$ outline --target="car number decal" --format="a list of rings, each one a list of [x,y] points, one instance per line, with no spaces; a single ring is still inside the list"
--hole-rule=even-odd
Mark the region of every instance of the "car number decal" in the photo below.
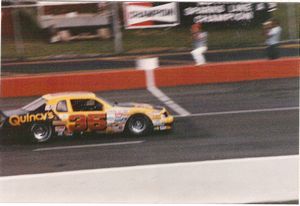
[[[106,129],[107,125],[106,120],[106,114],[89,114],[88,116],[77,114],[79,115],[70,115],[69,118],[69,122],[72,124],[69,124],[69,130],[72,131],[83,131],[88,129],[91,130],[102,130]]]

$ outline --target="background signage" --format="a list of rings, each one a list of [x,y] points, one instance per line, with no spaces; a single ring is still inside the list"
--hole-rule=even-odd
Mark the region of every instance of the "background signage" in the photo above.
[[[190,22],[188,23],[190,24],[198,22],[205,23],[238,22],[250,22],[260,20],[264,20],[269,17],[268,13],[271,11],[276,9],[276,3],[212,3],[202,2],[200,3],[181,3],[180,7],[181,13],[181,17],[184,23]]]
[[[179,24],[178,4],[175,2],[169,3],[165,3],[137,2],[127,2],[123,4],[124,20],[126,29],[147,28],[168,27],[175,26]]]

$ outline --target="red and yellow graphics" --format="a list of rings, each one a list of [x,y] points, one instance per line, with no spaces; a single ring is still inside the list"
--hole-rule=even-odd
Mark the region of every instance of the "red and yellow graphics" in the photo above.
[[[20,109],[17,114],[9,115],[7,121],[9,125],[15,127],[24,125],[34,129],[34,124],[44,124],[51,127],[58,135],[71,135],[74,133],[93,132],[108,133],[115,133],[124,131],[130,119],[134,116],[143,116],[147,127],[150,127],[155,130],[162,130],[171,129],[171,125],[173,122],[173,118],[164,107],[155,107],[149,104],[129,103],[111,104],[101,98],[97,97],[94,93],[84,92],[71,92],[69,93],[58,93],[45,95]],[[139,125],[140,122],[135,122],[135,125]],[[141,121],[138,117],[136,121]],[[133,126],[134,121],[132,121]]]
[[[54,116],[53,112],[48,112],[44,113],[31,114],[21,115],[14,115],[10,116],[8,122],[9,120],[10,125],[15,126],[20,126],[22,124],[29,123],[33,122],[42,121],[50,120],[54,118]]]

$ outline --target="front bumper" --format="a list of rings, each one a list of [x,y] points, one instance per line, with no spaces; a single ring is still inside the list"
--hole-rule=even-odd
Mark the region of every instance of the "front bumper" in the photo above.
[[[172,129],[172,128],[174,121],[174,117],[172,116],[167,116],[169,117],[162,118],[158,121],[153,121],[153,124],[154,130],[167,130]]]

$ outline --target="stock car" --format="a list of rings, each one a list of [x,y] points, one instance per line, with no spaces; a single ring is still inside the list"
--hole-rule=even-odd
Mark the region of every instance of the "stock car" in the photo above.
[[[145,135],[154,130],[171,130],[174,118],[164,107],[157,106],[153,106],[149,104],[133,103],[110,103],[102,98],[97,96],[93,93],[89,92],[70,92],[68,93],[59,93],[47,94],[39,98],[25,106],[19,109],[14,110],[0,111],[0,125],[2,133],[22,131],[22,134],[28,131],[28,136],[34,142],[47,142],[54,136],[71,136],[75,134],[81,134],[86,132],[109,133],[127,132],[131,136],[140,136]]]

